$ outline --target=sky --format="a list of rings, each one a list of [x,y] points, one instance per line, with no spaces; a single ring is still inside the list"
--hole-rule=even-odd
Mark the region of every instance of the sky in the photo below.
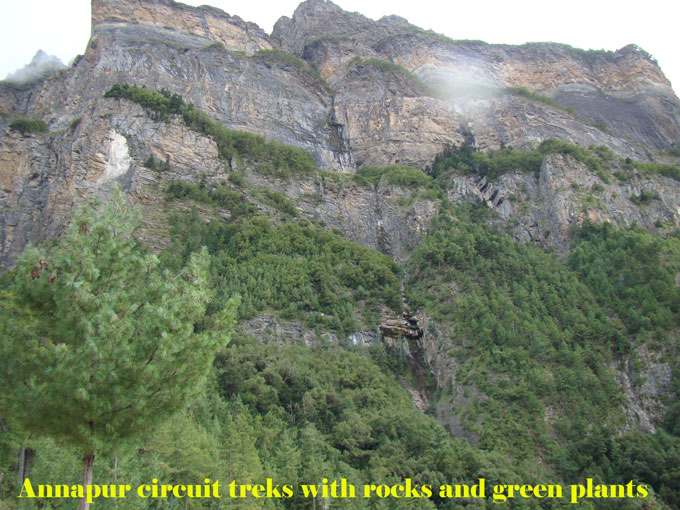
[[[677,17],[671,14],[669,0],[648,0],[642,3],[629,1],[565,0],[559,2],[540,0],[478,0],[446,3],[441,0],[336,0],[336,4],[348,11],[356,11],[374,19],[390,14],[396,14],[425,29],[431,29],[455,39],[474,39],[494,43],[520,44],[526,42],[549,41],[569,44],[578,48],[615,50],[631,43],[637,44],[656,58],[664,73],[674,86],[676,93],[680,90],[680,31],[677,26]],[[3,0],[0,10],[0,79],[29,62],[39,48],[69,64],[76,55],[84,53],[90,31],[90,0]],[[192,5],[209,4],[256,23],[268,33],[281,15],[291,16],[299,0],[189,0],[184,2]]]

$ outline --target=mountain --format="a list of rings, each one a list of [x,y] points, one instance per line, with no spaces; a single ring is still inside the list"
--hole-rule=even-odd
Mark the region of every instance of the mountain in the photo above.
[[[499,45],[449,39],[391,15],[375,21],[324,0],[305,0],[290,18],[281,17],[270,36],[254,24],[211,7],[191,7],[169,0],[92,0],[92,36],[85,53],[69,67],[22,86],[0,82],[0,262],[7,275],[27,244],[59,238],[77,205],[119,183],[145,213],[140,237],[171,267],[179,266],[189,253],[205,243],[221,265],[214,267],[217,301],[237,291],[244,296],[239,314],[242,339],[220,363],[217,391],[256,438],[258,452],[242,453],[243,476],[265,476],[273,461],[261,449],[264,433],[253,416],[287,413],[278,432],[300,440],[297,456],[313,441],[343,436],[322,456],[329,473],[406,478],[410,471],[380,471],[367,460],[380,445],[372,422],[349,405],[331,419],[338,429],[324,429],[324,406],[310,401],[325,392],[330,410],[343,384],[370,387],[367,373],[381,371],[378,392],[402,413],[417,412],[416,423],[453,448],[464,470],[447,474],[460,482],[481,476],[505,483],[597,480],[611,485],[635,480],[653,487],[655,503],[676,509],[680,503],[678,373],[680,250],[680,102],[654,59],[634,44],[614,52],[586,51],[555,43]],[[261,376],[282,359],[301,372],[301,392],[285,398],[284,367]],[[417,463],[416,437],[395,435],[408,451],[398,462]],[[345,382],[344,349],[359,367],[362,383]],[[340,371],[343,377],[316,380],[315,370]],[[611,508],[637,508],[646,502],[616,500]],[[239,369],[235,358],[248,367],[241,380],[227,373]],[[456,508],[451,501],[434,499],[436,508]],[[593,508],[609,508],[609,503],[592,500]],[[533,499],[530,508],[552,507]],[[318,428],[302,430],[299,419]]]

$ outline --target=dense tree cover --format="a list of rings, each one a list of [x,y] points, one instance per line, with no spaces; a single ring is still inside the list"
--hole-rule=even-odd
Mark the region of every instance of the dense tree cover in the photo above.
[[[588,435],[593,427],[614,427],[621,424],[619,388],[610,369],[611,351],[625,351],[626,343],[621,331],[611,324],[591,293],[565,265],[536,246],[517,243],[509,237],[493,231],[467,214],[468,220],[455,220],[443,215],[437,219],[433,232],[416,250],[409,271],[408,302],[425,309],[437,320],[452,325],[451,339],[441,339],[460,365],[456,377],[457,385],[471,392],[472,405],[456,410],[461,413],[466,425],[478,434],[481,446],[510,452],[519,459],[538,454],[546,455],[557,471],[570,478],[580,473],[564,444]],[[547,407],[554,408],[555,423],[543,418]]]
[[[159,120],[164,120],[170,115],[180,115],[184,122],[189,128],[212,138],[217,145],[220,157],[232,165],[234,160],[245,160],[254,165],[258,172],[286,177],[296,173],[309,173],[314,171],[316,167],[313,157],[304,150],[278,142],[274,140],[267,142],[263,137],[245,132],[227,129],[220,123],[212,120],[207,114],[190,103],[184,101],[180,95],[173,94],[166,90],[156,91],[140,86],[124,84],[116,84],[103,96],[109,98],[121,98],[130,100],[155,113]]]
[[[676,280],[680,259],[678,239],[664,239],[641,229],[618,230],[610,225],[587,225],[577,233],[572,254],[565,262],[533,245],[518,243],[483,224],[487,211],[456,209],[457,218],[438,217],[429,236],[416,251],[409,270],[408,302],[427,311],[450,336],[439,339],[458,364],[454,384],[440,395],[440,402],[449,402],[463,424],[476,433],[482,448],[505,452],[517,461],[539,453],[557,476],[570,480],[588,477],[623,484],[632,479],[649,483],[668,504],[677,506],[680,476],[675,467],[680,449],[680,404],[671,405],[664,428],[654,435],[631,432],[619,436],[617,432],[622,423],[622,392],[610,368],[620,356],[632,356],[632,335],[666,350],[663,358],[673,366],[677,364],[680,293]]]
[[[590,223],[577,230],[571,253],[568,260],[569,266],[577,272],[599,300],[622,320],[630,334],[639,334],[643,341],[651,332],[656,340],[663,340],[670,330],[675,334],[680,324],[680,288],[676,281],[680,268],[680,238],[663,238],[641,228],[619,229],[607,223],[600,225]]]
[[[243,296],[238,315],[242,318],[252,318],[256,313],[272,310],[281,312],[284,317],[302,319],[312,326],[349,333],[360,328],[359,320],[375,319],[380,302],[396,310],[402,309],[399,282],[400,268],[387,256],[345,240],[336,235],[302,222],[294,222],[278,225],[263,217],[250,218],[228,223],[218,220],[205,222],[195,211],[188,215],[176,216],[172,219],[172,241],[162,257],[171,268],[183,264],[187,257],[202,246],[207,246],[211,256],[211,275],[214,286],[218,289],[214,306],[219,306],[223,299],[237,293]]]
[[[0,359],[7,361],[0,372],[0,402],[3,414],[29,432],[58,439],[72,445],[83,455],[84,468],[83,485],[91,483],[94,457],[115,447],[125,440],[185,407],[187,401],[198,392],[216,352],[228,343],[235,303],[229,299],[209,320],[205,315],[210,292],[207,286],[208,259],[205,250],[192,254],[178,275],[159,270],[159,259],[139,244],[133,236],[141,221],[141,211],[126,205],[123,193],[115,189],[110,203],[100,206],[94,202],[77,210],[65,236],[50,250],[29,247],[17,261],[12,283],[2,290],[3,307],[0,311]]]

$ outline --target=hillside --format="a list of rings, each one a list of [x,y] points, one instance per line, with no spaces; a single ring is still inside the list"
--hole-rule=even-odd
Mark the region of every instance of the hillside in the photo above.
[[[142,483],[154,476],[182,484],[203,478],[258,484],[268,477],[295,484],[345,478],[355,483],[395,483],[408,477],[419,483],[562,483],[647,484],[650,497],[584,501],[580,508],[680,508],[680,118],[680,103],[658,65],[644,50],[631,44],[615,52],[587,51],[549,42],[511,46],[448,39],[393,15],[375,21],[324,0],[305,0],[291,18],[281,17],[270,36],[255,25],[211,7],[191,7],[168,0],[92,0],[92,35],[85,53],[69,67],[26,85],[0,84],[0,286],[11,286],[14,263],[29,243],[49,243],[63,235],[76,206],[119,185],[143,212],[139,238],[169,270],[178,270],[204,245],[211,254],[212,311],[241,294],[236,335],[219,356],[202,397],[154,434],[97,463],[94,479]],[[0,410],[0,504],[11,508],[38,508],[17,500],[17,461],[30,478],[77,484],[80,469],[72,453],[50,439],[30,437]],[[495,508],[496,501],[434,497],[409,500],[352,499],[318,502],[325,508]],[[302,498],[257,500],[251,497],[232,501],[164,501],[157,508],[314,508],[318,501]],[[509,508],[561,508],[565,501],[510,499]],[[46,508],[73,506],[68,500],[43,500]],[[138,508],[132,499],[115,504]]]

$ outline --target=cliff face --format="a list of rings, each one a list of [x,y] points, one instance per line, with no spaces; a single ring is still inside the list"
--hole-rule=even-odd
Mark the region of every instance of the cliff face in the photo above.
[[[253,24],[209,7],[192,8],[169,0],[92,0],[92,37],[85,53],[71,67],[34,84],[19,87],[0,82],[0,265],[8,268],[27,244],[58,236],[76,204],[119,181],[145,210],[144,238],[158,250],[167,243],[167,209],[162,190],[173,180],[223,184],[234,171],[242,172],[251,187],[284,193],[302,217],[319,222],[363,245],[377,249],[403,264],[422,238],[437,210],[436,200],[382,180],[372,187],[342,176],[304,176],[286,180],[261,176],[247,163],[235,168],[220,160],[214,140],[188,129],[178,117],[160,121],[132,102],[102,97],[114,84],[129,83],[179,94],[228,128],[246,131],[308,150],[322,170],[351,175],[362,165],[404,164],[424,169],[447,144],[471,143],[483,150],[510,146],[527,149],[550,137],[584,146],[606,146],[617,157],[645,161],[675,162],[663,152],[680,143],[680,104],[658,66],[641,50],[630,45],[614,53],[585,52],[558,44],[492,45],[470,41],[454,41],[418,28],[395,16],[374,21],[323,0],[306,0],[290,18],[280,18],[271,37]],[[675,179],[633,171],[623,179],[606,178],[568,155],[547,155],[538,175],[509,172],[493,183],[478,177],[454,176],[444,190],[451,201],[480,200],[499,213],[494,221],[520,241],[536,241],[562,254],[567,250],[571,227],[587,220],[641,226],[663,233],[680,224],[680,186]],[[633,369],[621,372],[631,409],[642,409],[647,430],[658,414],[648,400],[668,391],[668,369],[659,368],[659,382],[638,393],[631,383]],[[419,346],[442,387],[455,375],[455,359],[426,335]],[[245,326],[255,334],[272,329],[310,343],[314,335],[295,325],[280,325],[267,315]],[[19,117],[42,118],[50,129],[46,136],[23,136],[6,128],[11,120]],[[444,407],[438,412],[454,433],[466,435]],[[169,165],[163,173],[142,164],[150,156]],[[378,329],[354,335],[355,343],[375,341]],[[642,195],[655,197],[642,205],[638,199]],[[382,318],[400,324],[404,318]]]

